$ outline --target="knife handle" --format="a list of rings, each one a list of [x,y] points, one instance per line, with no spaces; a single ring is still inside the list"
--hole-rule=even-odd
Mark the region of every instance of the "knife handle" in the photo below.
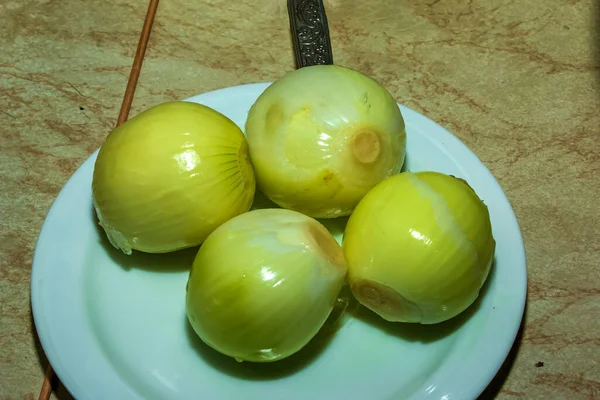
[[[322,0],[288,0],[288,11],[293,42],[295,51],[296,63],[298,68],[315,65],[324,65],[333,64],[333,57],[327,19],[324,6]]]

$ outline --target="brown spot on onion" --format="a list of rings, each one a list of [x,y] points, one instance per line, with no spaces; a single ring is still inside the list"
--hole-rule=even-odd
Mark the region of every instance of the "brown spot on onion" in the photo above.
[[[351,146],[354,157],[359,163],[366,164],[370,164],[374,162],[378,159],[381,152],[381,142],[378,134],[377,134],[371,130],[362,130],[352,138]]]
[[[391,288],[383,284],[369,280],[360,280],[351,284],[351,290],[358,301],[363,305],[383,318],[388,321],[403,321],[407,315],[408,311],[405,306],[407,300]]]
[[[334,265],[346,267],[346,262],[344,257],[342,248],[335,239],[323,225],[316,221],[312,221],[307,224],[307,233],[320,252],[331,261]]]

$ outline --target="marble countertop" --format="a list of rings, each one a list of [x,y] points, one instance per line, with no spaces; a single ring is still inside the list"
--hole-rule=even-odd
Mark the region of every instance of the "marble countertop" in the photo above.
[[[400,102],[436,120],[466,143],[488,166],[504,188],[519,219],[527,250],[529,281],[528,304],[524,326],[502,370],[481,398],[486,399],[600,399],[600,227],[600,144],[600,4],[597,0],[403,0],[326,0],[335,61],[362,71],[380,80]],[[35,334],[30,311],[29,284],[33,249],[41,226],[52,202],[73,171],[100,145],[116,120],[147,4],[125,0],[3,0],[0,5],[0,235],[0,399],[36,399],[47,363]],[[162,0],[159,9],[132,109],[132,116],[157,103],[182,98],[225,86],[275,79],[295,67],[284,0]],[[52,398],[70,398],[60,386]]]

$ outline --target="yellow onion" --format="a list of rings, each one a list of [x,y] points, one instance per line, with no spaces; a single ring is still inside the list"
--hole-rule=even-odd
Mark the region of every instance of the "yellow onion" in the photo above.
[[[430,324],[445,321],[459,314],[474,302],[489,273],[495,247],[488,210],[478,196],[464,180],[436,172],[404,172],[385,180],[372,189],[361,201],[348,221],[343,240],[344,253],[348,263],[348,274],[352,292],[359,302],[388,321],[415,322]]]
[[[287,74],[268,87],[251,107],[245,127],[258,186],[267,197],[281,207],[298,211],[316,218],[332,218],[349,215],[366,192],[383,179],[400,171],[404,160],[406,139],[404,122],[396,102],[387,90],[375,80],[351,69],[332,65],[320,66],[300,68]]]
[[[215,230],[202,245],[193,264],[187,285],[186,308],[189,322],[199,337],[212,348],[239,361],[268,362],[280,360],[297,352],[315,336],[330,314],[341,290],[347,270],[341,247],[323,225],[308,216],[289,210],[275,208],[254,210],[232,219]]]
[[[246,140],[241,130],[229,119],[211,108],[190,102],[169,102],[150,108],[124,123],[109,134],[98,153],[93,176],[93,201],[99,220],[112,244],[128,255],[133,249],[151,253],[163,253],[198,245],[218,226],[231,218],[249,210],[253,200],[255,189],[254,175],[249,160]]]

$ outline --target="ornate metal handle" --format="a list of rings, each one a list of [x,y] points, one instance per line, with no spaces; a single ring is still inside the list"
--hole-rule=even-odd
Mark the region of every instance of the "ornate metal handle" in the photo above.
[[[327,19],[324,6],[322,0],[288,0],[288,10],[292,35],[296,56],[297,67],[300,68],[313,65],[322,65],[333,64],[333,59]]]

